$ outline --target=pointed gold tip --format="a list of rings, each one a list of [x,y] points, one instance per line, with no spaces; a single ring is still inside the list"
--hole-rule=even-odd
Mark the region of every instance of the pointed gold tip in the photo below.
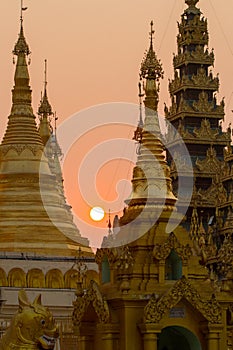
[[[22,25],[23,19],[23,12],[27,10],[27,7],[24,7],[23,4],[23,0],[21,0],[20,16],[21,25]]]
[[[154,23],[152,19],[150,23],[151,28],[150,33],[149,32],[150,36],[151,46],[153,42],[153,35],[155,32],[155,30],[153,28]]]
[[[21,1],[21,10],[20,23],[21,21],[20,27],[20,31],[17,42],[16,43],[13,51],[13,55],[19,56],[19,54],[24,54],[28,56],[31,52],[30,53],[29,47],[24,36],[23,24],[23,20],[22,11],[23,11],[28,8],[23,8],[22,4],[22,0]]]

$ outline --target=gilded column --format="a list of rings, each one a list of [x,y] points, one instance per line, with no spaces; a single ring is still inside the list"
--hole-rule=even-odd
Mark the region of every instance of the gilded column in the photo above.
[[[207,336],[208,350],[220,350],[219,343],[219,334],[215,332],[209,332]]]
[[[161,284],[165,282],[165,260],[160,260],[159,263],[159,283]]]
[[[220,342],[223,329],[223,325],[219,325],[221,324],[217,325],[211,325],[205,328],[204,331],[205,335],[206,333],[207,346],[207,350],[222,350]]]
[[[78,349],[81,350],[92,350],[94,349],[93,344],[95,329],[94,324],[86,322],[83,322],[79,328],[77,330],[76,328],[76,333],[78,336]]]
[[[103,347],[103,350],[112,350],[115,348],[115,344],[118,342],[119,334],[119,326],[116,324],[98,324],[97,327],[98,331],[101,335]]]
[[[161,326],[160,326],[157,324],[153,324],[149,323],[151,324],[143,324],[139,325],[140,330],[143,335],[143,350],[157,350],[158,348],[158,335],[161,331]]]

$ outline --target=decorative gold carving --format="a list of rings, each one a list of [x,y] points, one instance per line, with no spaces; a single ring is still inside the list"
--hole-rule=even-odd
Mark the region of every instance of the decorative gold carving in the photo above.
[[[233,247],[232,242],[231,235],[226,235],[224,239],[223,243],[220,249],[218,250],[217,259],[219,263],[219,268],[222,269],[222,273],[225,272],[225,276],[228,271],[232,270],[233,256]],[[224,269],[226,271],[223,271],[223,267]]]
[[[1,145],[0,148],[0,156],[6,156],[7,153],[11,150],[13,150],[19,155],[26,149],[31,151],[34,156],[35,156],[39,153],[43,152],[44,147],[39,145],[25,144],[15,144],[11,145]]]
[[[179,29],[179,33],[177,37],[177,43],[179,47],[193,43],[201,45],[207,45],[208,43],[208,37],[207,20],[198,16],[194,16],[193,19],[189,19],[188,22],[183,16],[181,23],[177,25]],[[195,13],[198,13],[198,10],[196,9]]]
[[[192,108],[184,98],[183,93],[181,95],[180,102],[178,108],[178,112],[185,112],[189,111],[192,112]]]
[[[114,248],[103,248],[99,249],[99,247],[96,252],[95,259],[96,263],[100,266],[105,256],[106,258],[107,256],[108,261],[110,265],[114,264],[115,260],[116,262],[117,254],[117,250]]]
[[[12,320],[9,329],[7,330],[0,343],[0,350],[7,350],[12,349],[19,350],[54,349],[55,343],[59,333],[52,315],[47,308],[41,305],[41,295],[38,295],[35,299],[33,303],[30,303],[24,290],[20,290],[19,293],[19,311]]]
[[[169,83],[169,90],[171,94],[176,92],[178,89],[185,88],[193,88],[198,87],[198,89],[211,89],[218,90],[219,86],[219,81],[218,77],[214,78],[213,77],[211,72],[209,76],[207,76],[204,68],[200,67],[196,75],[193,75],[190,79],[187,75],[183,75],[182,78],[178,77],[179,76],[175,74],[175,79]]]
[[[209,187],[209,188],[205,190],[200,188],[197,190],[195,186],[193,192],[193,198],[196,202],[197,206],[207,206],[207,207],[211,206],[215,206],[220,203],[222,202],[223,203],[227,201],[227,193],[222,183],[220,182],[216,187],[216,183],[212,183]]]
[[[166,241],[162,244],[156,244],[153,250],[153,254],[156,259],[159,260],[164,260],[168,257],[172,250],[175,250],[178,255],[183,259],[181,260],[186,260],[190,258],[192,254],[192,252],[191,248],[189,244],[183,245],[181,245],[174,233],[171,233]]]
[[[73,302],[74,308],[72,318],[75,326],[80,326],[82,319],[84,316],[85,312],[90,304],[92,305],[97,315],[100,324],[101,323],[108,323],[110,318],[110,315],[108,305],[106,301],[102,296],[98,285],[94,280],[90,281],[90,285],[86,292],[82,295],[77,295],[77,299]]]
[[[190,232],[189,234],[191,239],[193,240],[197,240],[199,237],[199,219],[196,207],[194,207],[192,212],[190,228]]]
[[[206,48],[205,52],[202,45],[197,45],[195,51],[189,52],[191,51],[186,51],[183,53],[179,53],[178,55],[174,56],[173,61],[174,67],[177,68],[182,65],[185,64],[192,63],[203,64],[207,64],[213,66],[214,62],[214,54],[212,50],[209,54],[209,52]]]
[[[117,268],[121,271],[125,272],[129,271],[132,267],[134,262],[134,259],[128,245],[124,245],[126,246],[121,247],[119,252],[118,253],[117,264]]]
[[[218,75],[214,79],[211,71],[209,75],[206,75],[206,73],[205,69],[201,66],[198,70],[197,74],[192,76],[191,80],[192,80],[195,86],[214,89],[214,90],[218,90],[219,86],[219,80]]]
[[[211,126],[209,120],[205,118],[206,119],[202,119],[200,128],[196,128],[195,126],[193,133],[196,137],[196,139],[203,140],[207,140],[218,141],[222,140],[225,141],[229,141],[229,134],[225,132],[220,132],[220,128],[216,129],[211,128]]]
[[[218,160],[217,156],[216,155],[216,150],[211,146],[212,147],[208,148],[206,158],[202,160],[198,159],[197,159],[195,164],[196,164],[197,169],[202,173],[206,173],[210,174],[212,173],[215,175],[220,173],[221,165],[222,167],[222,162]]]
[[[208,93],[206,91],[202,91],[199,95],[199,100],[193,102],[193,109],[196,111],[203,112],[205,113],[212,112],[215,106],[214,101],[209,101],[208,98]]]
[[[233,211],[231,206],[229,206],[227,210],[227,216],[223,227],[225,228],[223,229],[228,229],[232,230],[233,226]],[[232,198],[233,193],[232,192],[232,186],[233,186],[231,183],[231,190],[228,197],[228,202],[232,202],[233,199]]]
[[[206,318],[210,323],[215,324],[221,323],[222,319],[222,313],[221,308],[213,293],[211,300],[204,300],[197,291],[184,276],[181,279],[177,281],[172,289],[166,294],[160,297],[159,299],[153,294],[151,298],[144,310],[144,323],[158,323],[169,310],[173,307],[183,298],[184,298]]]

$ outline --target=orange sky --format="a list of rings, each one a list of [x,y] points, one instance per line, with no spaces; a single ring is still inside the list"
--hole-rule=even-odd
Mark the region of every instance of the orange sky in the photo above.
[[[117,102],[137,103],[137,88],[139,67],[145,50],[148,46],[149,40],[149,24],[152,18],[155,24],[155,48],[158,56],[162,62],[165,73],[165,77],[161,83],[160,104],[159,111],[163,114],[163,102],[170,104],[168,92],[168,78],[173,78],[172,60],[176,47],[177,24],[183,11],[186,7],[184,0],[70,0],[24,0],[24,6],[29,7],[24,13],[24,28],[27,41],[32,52],[31,63],[29,68],[33,93],[33,107],[36,114],[44,79],[44,59],[48,59],[48,94],[50,102],[59,117],[59,123],[85,108],[104,103]],[[225,95],[226,111],[226,125],[231,121],[233,105],[233,87],[232,83],[233,71],[232,57],[233,53],[232,19],[233,7],[233,1],[205,0],[200,0],[198,4],[208,21],[210,40],[209,48],[214,48],[215,56],[215,66],[213,72],[220,74],[220,91],[218,95],[218,101]],[[0,41],[0,137],[5,129],[11,105],[11,90],[13,86],[14,69],[11,52],[17,39],[19,24],[20,0],[10,0],[1,2]],[[109,174],[104,182],[106,188],[110,187],[114,179],[125,175],[120,173],[116,176],[115,168],[119,168],[119,161],[115,161],[115,165],[106,165],[98,174]],[[78,200],[74,201],[68,190],[67,194],[69,202],[75,207],[82,207]],[[131,126],[122,135],[126,138],[133,130]],[[132,168],[132,164],[126,165],[123,159],[122,167],[128,170]],[[72,188],[72,179],[65,179]],[[77,145],[77,151],[80,159],[80,146]],[[113,137],[112,131],[109,131],[108,137]],[[105,189],[101,188],[101,192],[103,197]]]

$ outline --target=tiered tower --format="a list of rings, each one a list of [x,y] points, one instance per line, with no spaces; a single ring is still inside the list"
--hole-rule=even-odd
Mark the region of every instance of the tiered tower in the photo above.
[[[214,52],[208,50],[209,39],[206,19],[201,16],[201,11],[195,6],[199,0],[185,0],[188,7],[181,16],[181,21],[178,25],[179,32],[177,38],[178,53],[174,57],[173,61],[174,69],[174,79],[169,82],[169,91],[171,96],[172,104],[169,110],[165,105],[165,116],[172,126],[168,127],[168,144],[173,157],[167,154],[173,180],[174,190],[176,194],[178,189],[176,164],[179,164],[179,178],[184,189],[184,196],[178,196],[178,206],[181,210],[186,204],[185,199],[185,187],[189,176],[194,176],[194,187],[192,199],[187,214],[187,228],[190,228],[191,218],[193,211],[197,211],[198,216],[203,222],[205,228],[211,217],[216,215],[216,207],[226,194],[223,186],[219,181],[220,170],[223,165],[224,155],[224,149],[229,143],[231,139],[230,133],[222,131],[222,123],[224,116],[224,100],[217,104],[216,93],[219,88],[219,78],[213,76],[212,69],[214,62]],[[180,136],[185,143],[192,161],[193,172],[187,172],[186,159],[180,148]]]

